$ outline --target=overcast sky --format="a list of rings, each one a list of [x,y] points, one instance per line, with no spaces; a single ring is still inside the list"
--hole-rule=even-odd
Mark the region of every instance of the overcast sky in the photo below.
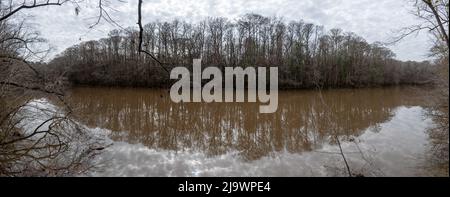
[[[144,23],[157,20],[163,21],[177,19],[194,22],[201,20],[209,16],[215,17],[220,16],[233,20],[247,13],[254,13],[266,16],[275,16],[284,18],[286,21],[303,19],[307,22],[325,26],[325,29],[340,28],[346,31],[351,31],[363,37],[370,42],[380,41],[385,42],[394,36],[393,31],[417,23],[417,19],[409,13],[413,9],[407,0],[282,0],[144,0],[143,13]],[[53,54],[59,53],[69,46],[85,41],[105,37],[109,31],[117,28],[104,22],[90,31],[88,27],[94,22],[91,17],[97,16],[95,0],[89,0],[89,4],[81,4],[81,13],[77,16],[74,11],[74,6],[69,4],[61,7],[46,7],[24,11],[25,15],[34,15],[34,25],[42,34],[56,49]],[[427,51],[429,47],[429,37],[425,32],[416,36],[411,36],[395,46],[390,46],[400,60],[415,60],[419,61],[427,59]],[[137,18],[137,0],[124,0],[126,3],[121,3],[117,0],[110,0],[110,4],[116,11],[110,10],[109,14],[123,27],[136,26]]]

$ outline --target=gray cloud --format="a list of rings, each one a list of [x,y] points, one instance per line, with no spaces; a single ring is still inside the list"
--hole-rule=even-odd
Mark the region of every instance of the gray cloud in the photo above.
[[[146,0],[143,8],[144,22],[159,20],[163,21],[177,19],[196,22],[210,16],[226,17],[232,20],[247,13],[255,13],[267,16],[274,16],[281,17],[288,21],[302,19],[306,21],[325,26],[327,29],[338,28],[354,32],[370,42],[380,41],[385,42],[394,36],[393,31],[419,22],[409,12],[411,8],[407,1],[399,0],[271,0],[229,0],[225,1],[217,0]],[[83,41],[105,37],[110,30],[118,28],[104,22],[92,29],[87,28],[94,22],[92,17],[97,16],[96,3],[82,4],[81,14],[76,17],[73,5],[67,5],[60,7],[46,7],[26,12],[26,14],[36,15],[34,19],[38,29],[42,34],[56,49],[53,54],[57,54],[70,46]],[[398,44],[390,47],[397,55],[398,59],[405,60],[425,60],[429,45],[429,41],[425,32],[416,36],[410,37]],[[125,27],[136,25],[137,11],[137,0],[130,0],[126,3],[121,3],[116,0],[111,0],[110,6],[117,11],[110,10],[110,13],[117,22]]]

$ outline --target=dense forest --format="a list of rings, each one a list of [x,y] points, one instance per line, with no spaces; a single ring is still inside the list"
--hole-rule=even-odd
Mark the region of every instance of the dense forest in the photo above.
[[[177,65],[191,68],[193,58],[201,58],[203,67],[210,66],[223,67],[275,66],[279,68],[279,79],[281,88],[323,88],[356,87],[433,83],[433,93],[423,97],[430,103],[428,115],[437,125],[428,132],[433,144],[434,157],[429,161],[448,168],[448,84],[449,80],[448,61],[449,47],[448,20],[449,0],[415,0],[411,6],[415,15],[422,23],[409,27],[405,27],[398,40],[417,32],[427,31],[433,41],[431,51],[433,62],[403,62],[395,59],[395,54],[381,43],[369,43],[360,36],[338,29],[330,29],[301,21],[287,22],[279,18],[270,18],[254,14],[247,14],[235,20],[220,18],[208,18],[195,24],[176,20],[169,22],[153,22],[142,26],[142,0],[138,0],[138,5],[132,14],[138,14],[138,27],[121,28],[110,32],[108,37],[95,41],[87,41],[71,47],[47,62],[49,51],[46,41],[30,23],[30,17],[25,17],[27,11],[45,7],[54,7],[58,10],[81,12],[81,7],[90,8],[99,15],[91,18],[98,22],[107,22],[117,26],[108,13],[106,1],[66,0],[0,0],[0,176],[65,176],[82,175],[95,166],[94,159],[111,145],[103,136],[93,135],[92,130],[80,122],[67,98],[71,99],[67,82],[78,85],[165,87],[171,84],[168,71]],[[141,114],[156,116],[172,113],[171,104],[162,105],[163,113],[151,110]],[[377,112],[361,106],[362,112],[378,117]],[[234,118],[246,117],[253,119],[251,115],[236,114]],[[297,116],[304,112],[287,107]],[[296,105],[309,104],[300,100],[295,100]],[[109,108],[103,110],[120,115]],[[328,119],[329,124],[334,124],[333,119]],[[289,122],[280,118],[277,122]],[[339,138],[336,134],[335,140],[339,143]],[[179,116],[188,112],[180,111]],[[56,105],[46,105],[50,101]],[[347,124],[350,118],[344,118]],[[99,114],[103,111],[93,110]],[[386,104],[385,98],[380,98]]]
[[[139,30],[135,28],[120,29],[111,31],[107,38],[80,43],[67,49],[53,60],[48,68],[53,72],[64,73],[74,84],[120,86],[133,86],[156,87],[166,86],[170,84],[169,75],[166,71],[176,66],[192,67],[192,59],[201,57],[203,67],[210,66],[220,67],[223,71],[225,67],[246,67],[250,66],[267,67],[275,66],[279,68],[280,88],[348,87],[357,87],[408,84],[419,84],[428,83],[433,73],[433,67],[427,62],[404,62],[396,60],[393,52],[380,43],[369,43],[358,35],[338,29],[332,29],[328,31],[323,27],[308,23],[301,20],[287,23],[277,17],[270,18],[254,14],[248,14],[232,22],[225,18],[210,18],[194,24],[176,20],[169,22],[154,22],[146,24],[143,28],[143,48],[156,57],[156,61],[149,56],[139,52]]]

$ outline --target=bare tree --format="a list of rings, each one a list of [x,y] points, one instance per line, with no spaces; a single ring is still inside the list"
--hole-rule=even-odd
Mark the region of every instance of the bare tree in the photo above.
[[[359,36],[353,33],[335,29],[325,32],[322,27],[300,21],[292,21],[288,23],[276,18],[270,18],[253,14],[245,15],[234,22],[224,18],[209,18],[197,23],[188,23],[180,21],[153,22],[143,25],[142,20],[138,21],[139,30],[131,27],[124,30],[119,29],[111,31],[107,38],[103,38],[100,42],[92,41],[84,42],[70,48],[49,64],[53,65],[67,64],[65,73],[69,73],[69,79],[75,83],[132,86],[154,86],[163,87],[170,85],[168,77],[169,69],[173,66],[185,66],[189,68],[193,58],[202,58],[204,64],[221,68],[228,66],[278,66],[280,70],[280,86],[287,88],[315,88],[317,83],[322,87],[356,87],[407,84],[428,84],[434,69],[426,62],[403,62],[395,60],[395,54],[383,45],[379,43],[369,43]],[[108,57],[108,59],[99,59],[94,57]]]
[[[449,0],[414,0],[414,7],[415,11],[412,13],[421,20],[420,24],[409,27],[403,29],[402,33],[396,40],[396,41],[400,40],[409,35],[426,29],[434,37],[433,46],[430,50],[433,57],[436,57],[437,70],[433,76],[433,80],[436,88],[433,94],[427,96],[426,100],[430,100],[429,113],[430,117],[435,121],[435,127],[431,128],[429,134],[430,134],[432,154],[431,163],[440,167],[444,166],[448,173],[448,164],[449,160],[448,147],[449,105],[448,101],[449,95],[449,38]]]
[[[423,30],[427,30],[428,31],[437,38],[435,44],[437,47],[441,47],[438,45],[444,45],[445,49],[444,53],[448,53],[449,43],[449,28],[448,30],[449,22],[449,0],[414,0],[414,11],[411,13],[423,22],[419,24],[415,25],[401,29],[400,35],[396,37],[392,43],[397,42],[408,36],[419,32]]]
[[[0,0],[0,7],[0,112],[0,176],[58,176],[73,175],[85,172],[93,166],[92,160],[107,144],[97,137],[90,134],[86,128],[73,120],[71,108],[64,99],[64,83],[61,75],[49,76],[39,61],[48,53],[49,49],[40,50],[45,42],[38,33],[27,26],[25,19],[19,21],[14,18],[20,11],[48,6],[60,6],[67,3],[73,3],[77,12],[82,1],[68,0],[60,0],[6,1]],[[35,100],[42,97],[54,98],[54,103],[58,103],[63,107],[59,108],[50,104],[50,99],[41,104],[39,100]]]

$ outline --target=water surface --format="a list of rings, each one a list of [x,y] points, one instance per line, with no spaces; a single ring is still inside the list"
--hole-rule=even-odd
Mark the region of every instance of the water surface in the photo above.
[[[68,98],[80,121],[90,127],[108,130],[114,145],[108,148],[100,158],[104,162],[98,171],[92,172],[92,175],[105,176],[346,176],[347,172],[342,154],[346,157],[353,175],[376,176],[432,176],[426,166],[429,144],[427,129],[432,126],[432,122],[425,114],[425,104],[421,96],[428,91],[416,88],[383,88],[350,90],[304,91],[280,91],[278,112],[272,114],[260,114],[258,103],[192,103],[176,104],[171,101],[167,90],[116,88],[98,88],[80,87],[72,89]],[[342,153],[338,145],[337,140],[341,141]]]

